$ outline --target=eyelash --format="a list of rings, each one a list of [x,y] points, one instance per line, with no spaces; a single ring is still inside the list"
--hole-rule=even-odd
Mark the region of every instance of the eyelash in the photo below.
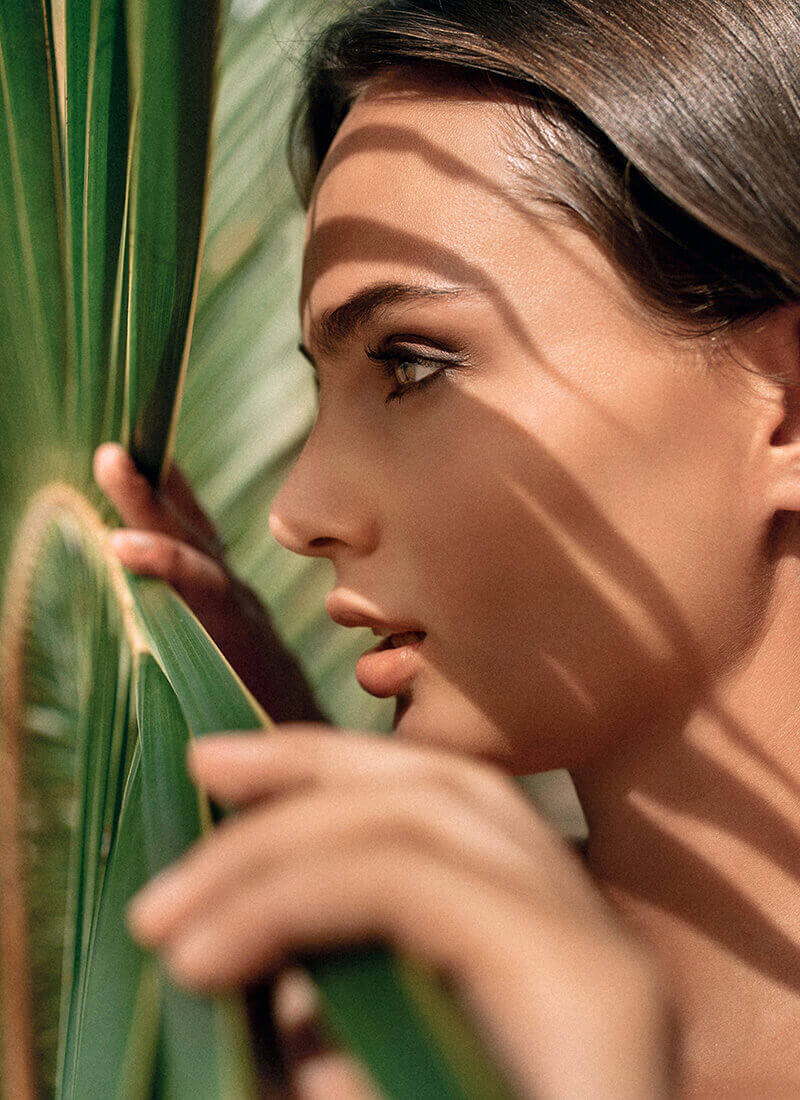
[[[382,374],[390,380],[397,381],[395,371],[398,364],[425,365],[439,365],[440,369],[417,382],[407,383],[390,392],[384,401],[387,406],[392,402],[401,400],[413,391],[418,391],[441,378],[459,365],[458,360],[443,360],[425,356],[421,356],[414,352],[404,352],[401,348],[385,349],[368,347],[364,350],[367,357],[382,368]]]

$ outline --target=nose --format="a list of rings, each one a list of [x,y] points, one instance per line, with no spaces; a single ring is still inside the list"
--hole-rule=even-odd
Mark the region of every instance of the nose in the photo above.
[[[297,554],[308,556],[327,557],[334,561],[338,555],[347,552],[362,556],[373,552],[378,542],[378,520],[363,487],[370,471],[363,456],[356,457],[351,451],[335,453],[332,447],[323,448],[317,421],[288,477],[274,499],[269,514],[269,527],[274,538],[284,547]]]

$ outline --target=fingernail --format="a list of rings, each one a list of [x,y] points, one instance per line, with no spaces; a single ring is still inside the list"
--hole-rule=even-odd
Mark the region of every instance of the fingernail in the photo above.
[[[104,441],[95,448],[95,456],[102,455],[110,453],[120,445],[112,441]]]
[[[151,550],[155,543],[150,535],[142,532],[126,530],[116,530],[109,535],[108,541],[112,549],[116,552],[123,552],[127,550]]]
[[[308,973],[294,966],[283,971],[276,985],[274,993],[273,1012],[277,1023],[286,1031],[299,1029],[301,1025],[310,1023],[318,1015],[320,1008],[320,1000],[319,995]]]
[[[125,454],[127,454],[119,443],[111,441],[107,441],[100,444],[95,450],[93,458],[93,472],[97,472],[98,466],[103,467],[108,459],[109,461],[115,453],[121,451]]]

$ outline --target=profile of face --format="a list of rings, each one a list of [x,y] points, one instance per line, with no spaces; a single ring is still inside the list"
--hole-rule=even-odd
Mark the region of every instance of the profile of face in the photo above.
[[[744,371],[712,369],[701,342],[663,335],[634,300],[614,266],[585,232],[520,199],[505,102],[466,88],[388,71],[362,91],[341,124],[317,178],[308,213],[300,306],[303,340],[315,362],[320,385],[318,414],[304,448],[272,506],[269,526],[278,541],[296,553],[330,558],[336,575],[327,610],[424,629],[415,675],[399,698],[395,735],[491,759],[518,774],[556,767],[579,768],[624,738],[648,736],[654,725],[699,704],[710,685],[738,660],[757,634],[772,566],[763,544],[776,506],[777,476],[764,440],[780,419],[773,385]],[[739,354],[770,358],[763,341],[776,338],[774,326],[743,343]],[[355,309],[337,310],[354,295],[377,289]]]

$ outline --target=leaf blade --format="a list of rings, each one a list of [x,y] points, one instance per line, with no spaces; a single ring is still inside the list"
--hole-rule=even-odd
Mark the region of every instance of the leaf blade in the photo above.
[[[145,0],[127,0],[131,93],[137,128],[129,225],[130,271],[129,412],[128,435],[134,460],[154,485],[158,483],[170,459],[195,310],[211,162],[210,147],[216,56],[220,29],[220,0],[171,0],[160,4]]]
[[[157,873],[182,855],[210,825],[207,801],[190,780],[184,760],[190,735],[178,698],[156,660],[150,654],[142,653],[137,667],[137,708],[142,756],[144,827],[149,875]],[[161,1083],[167,1095],[188,1096],[250,1097],[255,1095],[255,1072],[243,1004],[237,997],[217,998],[200,997],[177,987],[164,976],[162,1032]]]

